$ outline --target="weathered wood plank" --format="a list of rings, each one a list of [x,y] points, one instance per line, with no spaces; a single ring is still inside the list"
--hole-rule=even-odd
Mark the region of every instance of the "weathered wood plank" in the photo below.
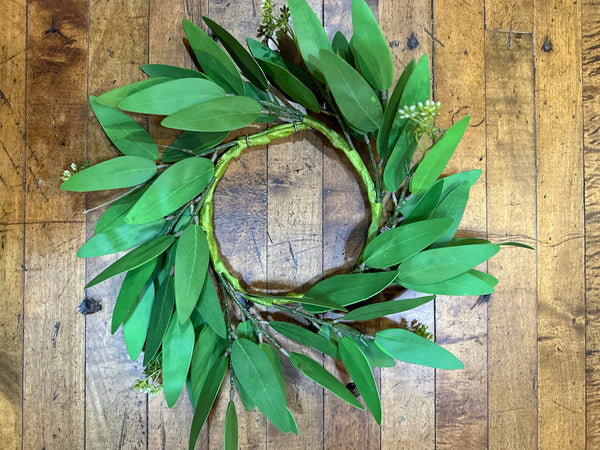
[[[75,252],[85,239],[85,224],[80,217],[83,206],[83,195],[60,192],[60,173],[73,162],[79,163],[84,158],[86,114],[87,4],[74,1],[58,2],[40,0],[28,3],[27,46],[27,73],[26,222],[24,310],[23,448],[81,448],[84,444],[84,318],[75,311],[81,299],[84,280],[83,262],[76,259]]]
[[[486,32],[486,77],[487,170],[488,192],[488,232],[493,241],[516,240],[534,245],[536,230],[535,204],[535,189],[536,178],[535,157],[533,43],[532,34],[513,35],[511,48],[507,49],[507,33]],[[537,448],[537,331],[535,325],[537,312],[535,251],[506,247],[488,263],[489,272],[501,280],[489,302],[488,343],[489,385],[489,443],[496,448]]]
[[[580,3],[549,1],[535,3],[536,134],[538,178],[537,192],[538,216],[538,330],[539,431],[538,444],[539,448],[585,448],[585,269],[583,201],[583,176],[581,78],[581,9]],[[547,46],[543,44],[546,38],[552,43],[552,51]]]
[[[497,30],[525,32],[533,32],[533,18],[534,2],[530,0],[485,0],[485,15],[486,29],[491,30]]]
[[[600,48],[598,44],[600,37],[600,2],[596,0],[587,0],[582,3],[583,90],[583,116],[585,172],[585,202],[586,282],[586,432],[587,449],[600,447],[600,287],[598,276],[600,264],[600,191],[599,185],[600,169],[600,137],[598,123],[600,108],[600,84],[597,80],[600,73]]]
[[[21,390],[22,378],[21,373],[22,363],[23,253],[23,171],[25,152],[24,132],[25,128],[25,94],[26,6],[24,1],[10,3],[5,6],[7,29],[0,47],[0,148],[0,284],[3,288],[3,297],[0,309],[0,340],[3,344],[0,353],[0,440],[7,449],[16,449],[21,447]]]

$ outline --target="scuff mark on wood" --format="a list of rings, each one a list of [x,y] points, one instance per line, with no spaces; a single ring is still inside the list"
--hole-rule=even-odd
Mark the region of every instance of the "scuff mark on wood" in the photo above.
[[[53,348],[55,348],[58,334],[60,327],[60,321],[59,321],[54,324],[52,331],[51,343]]]

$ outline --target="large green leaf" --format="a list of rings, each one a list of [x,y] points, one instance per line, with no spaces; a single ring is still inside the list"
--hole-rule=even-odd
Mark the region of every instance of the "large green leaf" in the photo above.
[[[440,369],[460,369],[464,368],[464,364],[451,353],[437,344],[414,333],[404,329],[388,329],[382,330],[376,333],[375,342],[381,349],[397,360]]]
[[[60,187],[62,190],[84,192],[123,188],[134,186],[143,183],[153,177],[156,173],[157,169],[154,162],[142,157],[136,156],[124,156],[111,159],[95,165],[73,175],[64,182]]]
[[[429,151],[417,168],[410,182],[410,189],[413,194],[424,192],[435,182],[440,175],[456,149],[464,133],[469,122],[470,116],[466,116],[450,128],[446,133]]]
[[[132,362],[137,359],[144,345],[148,329],[151,311],[154,299],[154,285],[151,281],[147,281],[141,290],[134,299],[136,303],[129,313],[123,324],[123,331],[127,350]]]
[[[319,51],[322,49],[333,51],[327,35],[319,19],[315,14],[306,0],[287,0],[288,5],[298,46],[301,54],[306,65],[310,71],[319,81],[323,81],[319,64]]]
[[[184,131],[176,140],[171,143],[169,147],[165,149],[161,156],[161,161],[166,162],[176,162],[194,156],[193,154],[202,156],[208,150],[219,144],[228,136],[229,132],[202,132]],[[190,150],[192,154],[181,150]]]
[[[402,285],[406,283],[413,285],[426,285],[450,279],[455,277],[471,269],[490,258],[500,250],[499,246],[491,244],[478,244],[474,245],[457,246],[432,249],[421,252],[411,258],[400,265],[397,274],[397,282]]]
[[[370,365],[366,357],[362,351],[354,341],[348,337],[345,337],[339,341],[339,347],[340,355],[351,377],[362,396],[365,403],[371,412],[377,423],[381,424],[382,415],[380,398]]]
[[[224,450],[238,450],[238,425],[237,416],[235,408],[235,404],[233,401],[229,401],[228,406],[226,412],[224,428]]]
[[[130,249],[138,245],[142,244],[155,237],[162,231],[166,222],[162,219],[156,221],[143,224],[132,225],[124,223],[101,233],[96,234],[85,244],[81,247],[77,253],[77,257],[88,258],[111,254],[121,251]]]
[[[410,310],[429,302],[435,298],[435,296],[426,296],[420,297],[375,303],[358,308],[350,312],[343,316],[343,320],[360,321],[373,319]]]
[[[200,296],[200,300],[198,305],[198,309],[203,318],[216,334],[226,339],[226,327],[221,306],[220,301],[213,282],[211,276],[206,276]]]
[[[200,225],[190,224],[183,232],[179,238],[175,259],[174,280],[175,280],[176,304],[179,318],[182,322],[188,319],[197,302],[202,291],[207,273],[209,260],[209,252],[207,239]]]
[[[373,340],[363,340],[357,337],[353,336],[349,336],[358,346],[361,350],[367,359],[369,364],[372,368],[379,367],[395,367],[396,361],[378,347]]]
[[[111,333],[114,334],[125,320],[129,314],[137,299],[138,295],[152,274],[158,260],[155,258],[141,266],[128,272],[123,281],[114,307],[111,324]]]
[[[166,402],[169,407],[173,407],[179,397],[185,383],[192,358],[195,341],[195,335],[193,325],[189,319],[181,323],[177,316],[177,312],[173,312],[169,325],[163,338],[162,349],[163,386]]]
[[[90,96],[89,101],[92,108],[97,118],[105,133],[120,152],[127,156],[135,156],[145,158],[153,161],[158,158],[158,148],[152,136],[138,123],[126,114],[111,106],[106,106],[99,103],[94,96]]]
[[[231,353],[231,363],[238,381],[252,401],[275,426],[285,433],[291,431],[287,410],[286,400],[282,393],[277,377],[274,373],[271,362],[258,345],[246,339],[238,339],[233,342]]]
[[[363,253],[363,261],[367,266],[375,268],[382,268],[391,267],[401,263],[426,248],[434,242],[448,230],[453,225],[453,219],[450,217],[440,217],[442,218],[432,219],[400,226],[381,233],[367,245]]]
[[[98,220],[94,229],[94,233],[99,234],[116,227],[124,223],[124,219],[126,214],[141,196],[145,189],[143,188],[138,188],[113,202]]]
[[[204,21],[218,38],[242,72],[250,82],[259,88],[265,91],[269,90],[269,84],[262,70],[256,61],[237,39],[221,26],[207,17],[203,17]]]
[[[337,358],[337,347],[330,341],[321,336],[306,329],[300,326],[286,322],[276,321],[271,321],[269,324],[275,331],[297,342],[314,348],[334,358]]]
[[[435,209],[441,197],[443,188],[443,183],[439,182],[436,182],[424,193],[416,203],[409,208],[401,208],[401,212],[406,216],[402,224],[408,224],[425,220],[430,218],[431,215]]]
[[[197,441],[204,424],[211,410],[217,396],[226,373],[228,362],[228,357],[222,356],[213,364],[207,377],[207,382],[204,386],[199,396],[198,404],[196,406],[192,422],[189,441],[189,450],[194,450]]]
[[[167,77],[172,79],[187,78],[200,78],[207,79],[206,75],[198,71],[164,64],[149,64],[141,66],[141,68],[150,78],[161,77]]]
[[[200,194],[212,179],[214,167],[210,160],[203,158],[190,158],[173,164],[151,184],[138,201],[131,209],[126,216],[125,221],[129,223],[145,223],[159,219],[173,212]]]
[[[241,128],[251,123],[260,116],[262,110],[260,104],[254,100],[250,98],[242,96],[230,96],[226,97],[213,99],[177,112],[164,119],[161,123],[164,127],[191,131],[208,132],[218,132],[234,130]]]
[[[121,101],[128,96],[133,94],[139,91],[170,80],[173,78],[165,77],[157,77],[155,78],[146,79],[141,81],[116,88],[101,95],[96,98],[96,102],[102,105],[116,107],[119,103]]]
[[[202,68],[203,72],[220,85],[229,93],[236,94],[243,94],[244,90],[242,78],[237,68],[225,51],[202,30],[194,24],[184,19],[183,24],[184,31],[189,41],[189,43],[196,57]]]
[[[380,90],[384,90],[390,88],[392,84],[394,76],[394,68],[392,56],[385,38],[368,4],[363,0],[352,0],[351,9],[354,34],[353,46],[355,50],[359,66],[361,71],[372,86]]]
[[[418,285],[409,283],[401,283],[404,287],[418,292],[443,295],[484,295],[494,293],[494,287],[498,280],[489,275],[474,269],[471,270],[456,277],[435,283]]]
[[[458,228],[461,221],[468,202],[470,190],[469,184],[465,181],[457,186],[442,199],[431,214],[431,220],[438,217],[453,218],[453,223],[440,237],[433,246],[438,247],[447,244],[454,236]]]
[[[307,108],[315,112],[320,112],[320,106],[313,92],[287,68],[285,62],[282,57],[262,43],[253,39],[247,39],[247,43],[252,53],[257,60],[259,64],[265,72],[281,90],[293,100],[301,104]]]
[[[396,276],[396,271],[387,271],[385,272],[363,273],[358,273],[337,275],[326,279],[318,283],[309,290],[304,296],[304,298],[313,297],[311,298],[320,299],[324,298],[341,306],[345,306],[365,300],[375,295],[380,292],[393,282]],[[328,309],[306,305],[305,310],[312,312],[322,312]]]
[[[344,401],[357,408],[362,410],[364,408],[352,393],[333,375],[318,363],[309,357],[299,353],[290,352],[290,361],[306,376]]]
[[[342,114],[352,128],[363,133],[375,131],[379,128],[383,115],[381,105],[373,90],[354,68],[339,56],[328,50],[321,50],[319,54],[323,72],[336,102]]]
[[[143,244],[122,257],[104,270],[85,286],[86,289],[119,274],[136,268],[141,266],[147,262],[152,260],[168,249],[170,245],[174,242],[175,238],[170,235],[163,235]]]
[[[205,79],[195,78],[184,78],[169,81],[153,86],[135,93],[129,96],[119,103],[118,108],[128,111],[147,114],[165,115],[169,115],[197,104],[213,99],[225,96],[225,92],[220,86],[213,82]]]
[[[192,391],[192,397],[194,406],[196,406],[203,388],[206,382],[209,371],[215,361],[224,354],[226,344],[224,340],[219,338],[210,327],[204,327],[197,338],[193,354],[190,372]]]
[[[146,341],[144,351],[144,356],[143,365],[146,366],[154,357],[157,353],[163,340],[173,312],[174,300],[174,287],[173,278],[169,276],[159,286],[152,308]]]

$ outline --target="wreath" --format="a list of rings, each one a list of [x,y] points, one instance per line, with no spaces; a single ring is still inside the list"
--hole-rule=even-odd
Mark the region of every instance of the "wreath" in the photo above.
[[[353,35],[350,40],[338,32],[331,41],[306,0],[291,0],[276,13],[270,0],[263,3],[262,41],[247,39],[248,50],[220,25],[205,17],[204,21],[220,44],[196,25],[184,19],[183,26],[200,71],[153,63],[141,67],[149,78],[90,98],[90,105],[107,136],[122,155],[95,165],[72,166],[63,173],[62,190],[82,192],[130,188],[111,203],[94,227],[95,235],[77,251],[85,259],[132,249],[89,282],[87,288],[126,272],[112,315],[112,334],[122,325],[128,354],[135,361],[143,350],[144,377],[135,387],[151,393],[163,391],[169,408],[175,404],[185,386],[195,410],[189,444],[193,449],[223,382],[230,382],[230,398],[225,421],[225,448],[237,448],[237,417],[233,400],[236,389],[248,411],[256,406],[282,433],[299,432],[288,407],[280,357],[287,358],[299,371],[355,408],[364,408],[357,395],[321,365],[305,354],[287,351],[277,337],[284,336],[343,362],[369,412],[381,424],[381,403],[371,368],[393,366],[396,360],[442,369],[462,369],[463,363],[435,342],[422,324],[382,329],[372,337],[352,327],[354,323],[406,311],[434,300],[436,295],[485,295],[493,292],[497,279],[474,268],[496,254],[501,247],[486,240],[455,237],[471,188],[482,172],[477,169],[439,178],[468,126],[467,116],[446,130],[434,126],[441,105],[431,101],[428,58],[408,64],[395,84],[392,57],[386,41],[365,0],[352,0]],[[365,186],[370,207],[370,221],[364,249],[351,273],[332,276],[314,285],[307,292],[275,296],[246,291],[221,259],[213,228],[213,194],[229,163],[250,147],[265,145],[305,129],[314,130],[347,158]],[[161,126],[184,131],[161,152],[151,135],[125,112],[165,116]],[[394,284],[425,294],[416,298],[375,301],[377,294]],[[230,133],[254,123],[268,124],[264,131],[227,140]],[[284,314],[290,321],[264,320],[273,310]]]

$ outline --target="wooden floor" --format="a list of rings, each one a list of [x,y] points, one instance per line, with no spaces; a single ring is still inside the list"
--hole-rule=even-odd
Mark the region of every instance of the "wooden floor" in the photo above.
[[[398,71],[410,60],[428,52],[432,64],[435,99],[442,102],[441,124],[447,125],[470,113],[472,122],[448,172],[477,168],[485,173],[474,189],[462,229],[495,240],[516,240],[536,246],[536,251],[506,247],[486,268],[502,281],[490,299],[444,297],[405,316],[427,324],[440,342],[466,362],[464,371],[444,372],[402,364],[376,373],[382,391],[384,420],[380,428],[367,414],[351,410],[288,368],[288,397],[300,429],[300,436],[282,435],[258,413],[239,415],[242,448],[355,449],[600,449],[600,31],[600,0],[381,0],[373,5],[392,49]],[[148,62],[189,65],[182,39],[181,18],[199,21],[206,14],[241,37],[252,36],[260,21],[260,0],[0,0],[3,28],[0,49],[0,449],[186,449],[192,410],[184,395],[171,411],[160,396],[149,398],[130,387],[141,372],[141,362],[129,362],[120,333],[110,336],[110,318],[119,280],[89,289],[86,297],[101,302],[102,310],[87,317],[78,313],[84,282],[112,261],[107,257],[85,262],[74,255],[92,231],[97,214],[81,212],[108,199],[107,195],[84,195],[59,191],[61,171],[89,156],[95,163],[114,155],[88,107],[87,96],[143,78],[138,66]],[[231,265],[254,289],[293,289],[340,269],[355,257],[364,238],[365,206],[357,181],[335,152],[309,132],[299,139],[247,153],[233,166],[218,189],[216,222],[222,250]],[[311,0],[330,34],[350,29],[350,0]],[[220,401],[200,439],[199,448],[221,449],[225,401]],[[149,129],[164,142],[170,137],[150,120]]]

